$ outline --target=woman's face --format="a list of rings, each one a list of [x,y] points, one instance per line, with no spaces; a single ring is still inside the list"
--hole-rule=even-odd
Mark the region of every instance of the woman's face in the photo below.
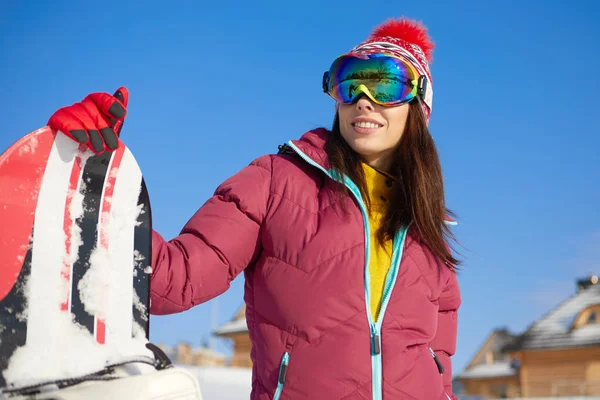
[[[359,154],[366,163],[376,168],[387,171],[391,168],[394,152],[398,147],[406,126],[409,109],[408,103],[397,106],[384,107],[373,102],[366,96],[362,96],[355,104],[338,103],[338,112],[341,135],[353,150]]]

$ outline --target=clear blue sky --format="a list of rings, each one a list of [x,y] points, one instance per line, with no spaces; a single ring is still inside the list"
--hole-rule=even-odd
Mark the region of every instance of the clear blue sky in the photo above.
[[[124,84],[131,90],[129,113],[122,135],[142,167],[151,195],[155,228],[166,237],[173,237],[220,182],[262,154],[276,151],[278,145],[316,126],[331,126],[334,103],[320,91],[321,75],[335,57],[364,39],[375,25],[387,18],[403,14],[426,22],[437,45],[432,66],[435,93],[431,129],[441,152],[449,207],[458,213],[461,225],[455,229],[466,261],[459,278],[463,295],[455,369],[462,368],[493,327],[506,326],[518,332],[574,291],[576,277],[600,271],[600,129],[598,123],[600,104],[600,6],[594,1],[391,1],[180,1],[25,2],[0,1],[0,106],[3,121],[0,149],[4,149],[22,135],[44,124],[55,109],[82,99],[90,91],[112,91]],[[151,318],[153,341],[173,343],[183,339],[198,345],[211,329],[211,302],[179,315]],[[227,321],[242,304],[243,277],[238,278],[218,302],[218,323]]]

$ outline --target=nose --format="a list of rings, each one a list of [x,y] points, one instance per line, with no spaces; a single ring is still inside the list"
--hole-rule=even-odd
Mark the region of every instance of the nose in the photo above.
[[[357,110],[360,111],[367,111],[372,112],[376,109],[375,108],[371,101],[366,95],[365,95],[360,96],[360,97],[356,103]]]

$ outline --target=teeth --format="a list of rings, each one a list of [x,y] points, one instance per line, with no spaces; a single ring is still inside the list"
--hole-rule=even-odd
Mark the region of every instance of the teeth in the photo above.
[[[371,122],[367,122],[359,121],[361,122],[356,122],[354,125],[357,127],[365,128],[369,128],[374,129],[372,128],[377,128],[381,127],[381,125]]]

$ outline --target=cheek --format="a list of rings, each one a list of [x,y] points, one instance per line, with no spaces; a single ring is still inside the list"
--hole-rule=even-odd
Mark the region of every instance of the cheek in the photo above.
[[[339,120],[340,120],[340,124],[344,124],[342,123],[347,120],[350,113],[347,105],[338,105],[336,108]]]
[[[340,124],[340,133],[342,137],[346,142],[352,146],[352,136],[348,129],[344,124]]]
[[[388,130],[387,135],[386,134],[389,143],[395,143],[399,142],[403,135],[405,128],[405,124],[401,122],[393,122],[395,123],[390,123]]]
[[[348,114],[345,109],[343,106],[339,108],[338,113],[339,125],[341,134],[345,137],[348,133],[348,128],[349,124],[348,122],[349,118]]]
[[[407,121],[407,113],[408,109],[403,106],[395,109],[389,109],[386,118],[388,122],[388,137],[390,141],[397,142],[400,140],[404,132]]]

